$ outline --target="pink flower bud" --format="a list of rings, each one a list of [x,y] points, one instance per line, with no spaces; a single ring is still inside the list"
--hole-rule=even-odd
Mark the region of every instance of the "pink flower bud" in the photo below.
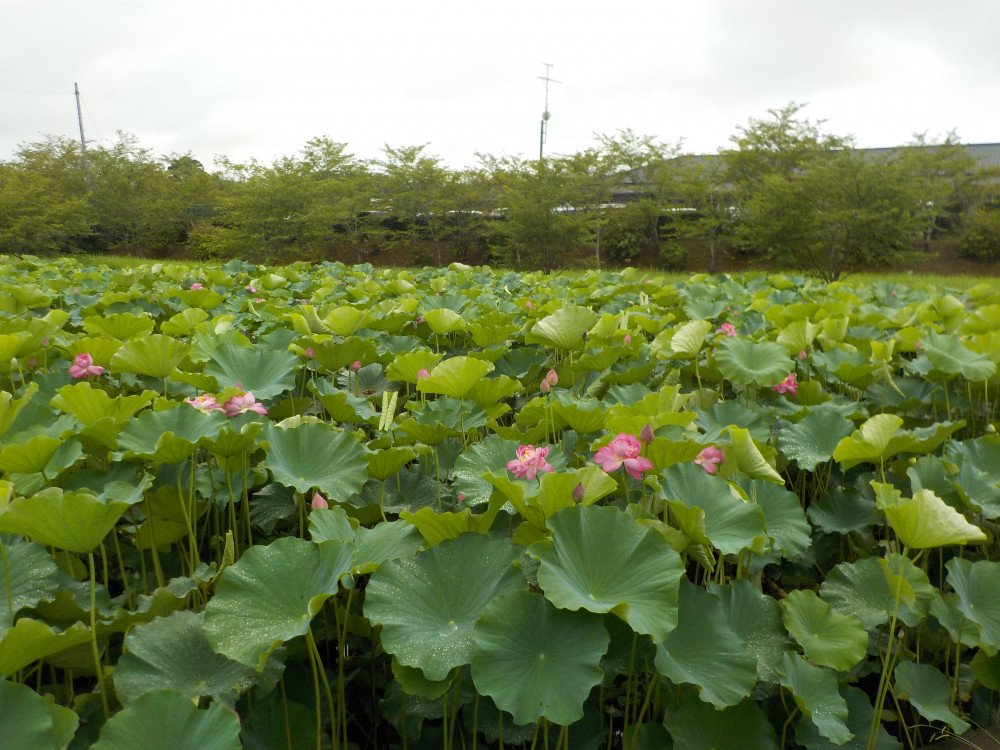
[[[41,342],[43,347],[48,347],[50,342],[48,337],[44,337]]]
[[[529,299],[527,302],[526,300],[525,306],[527,309],[531,309],[533,306],[532,302]]]
[[[914,342],[914,347],[915,351],[920,351],[922,347],[920,342],[919,340]]]
[[[350,365],[350,369],[355,372],[359,370],[362,366],[360,360],[356,360]]]
[[[28,366],[32,368],[36,367],[37,365],[37,361],[35,357],[31,357],[28,361]]]
[[[551,387],[547,379],[543,379],[540,384],[540,390],[544,395],[550,391]]]
[[[558,375],[554,369],[550,369],[547,373],[545,378],[550,386],[555,386],[558,382]]]
[[[422,368],[418,371],[417,376],[418,380],[429,378],[431,374],[427,370]]]
[[[199,290],[203,289],[203,285],[199,282],[195,282],[190,285],[190,290]]]
[[[463,493],[459,493],[457,497],[457,502],[460,503],[465,501],[466,495]]]
[[[639,438],[642,443],[645,444],[651,443],[654,440],[655,436],[653,429],[649,423],[647,423],[640,432]]]
[[[623,343],[627,345],[631,343],[632,339],[631,335],[628,333],[626,333],[623,339]]]
[[[315,354],[314,349],[310,346],[311,347],[307,347],[304,354],[307,359],[311,359],[314,358]]]
[[[806,351],[805,350],[801,350],[798,355],[799,360],[805,360],[808,356]]]
[[[578,483],[575,487],[572,493],[573,500],[577,502],[581,502],[584,498],[585,494],[585,489],[583,483]]]
[[[311,502],[311,506],[312,510],[325,509],[329,508],[329,504],[327,500],[321,495],[319,493],[315,493]]]

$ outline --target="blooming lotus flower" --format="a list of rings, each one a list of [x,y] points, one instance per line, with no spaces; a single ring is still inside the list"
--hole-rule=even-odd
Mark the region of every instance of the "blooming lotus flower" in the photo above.
[[[727,337],[737,336],[738,335],[734,327],[731,323],[724,323],[714,332],[717,334],[721,334]]]
[[[781,394],[787,394],[796,395],[797,393],[798,385],[795,373],[791,373],[780,383],[772,386],[772,389]]]
[[[213,411],[224,411],[223,406],[217,403],[215,397],[207,394],[205,394],[192,398],[187,398],[185,402],[206,413],[210,413]]]
[[[252,411],[266,416],[267,411],[260,402],[257,402],[252,392],[247,392],[240,395],[233,395],[223,406],[223,410],[227,417],[233,417],[248,411]]]
[[[515,478],[527,477],[529,479],[535,479],[537,472],[554,471],[554,467],[544,459],[551,448],[547,447],[537,449],[530,445],[521,445],[517,450],[517,457],[507,463],[506,468],[514,474]]]
[[[199,282],[195,282],[190,285],[189,289],[192,290],[199,290],[203,289],[203,285]]]
[[[724,462],[725,458],[724,452],[713,445],[703,449],[692,462],[701,466],[708,474],[716,474],[718,465]]]
[[[83,378],[89,375],[100,375],[104,370],[104,368],[93,364],[92,356],[88,353],[81,353],[75,356],[74,363],[68,369],[69,375],[74,378]]]
[[[602,466],[603,470],[607,473],[611,473],[623,465],[630,476],[637,480],[641,479],[643,472],[653,469],[653,464],[649,459],[640,456],[641,445],[634,434],[619,433],[608,445],[600,448],[594,456],[594,461]]]
[[[312,510],[326,509],[329,508],[329,504],[327,500],[319,493],[315,493],[311,501],[311,506]]]
[[[261,297],[262,298],[255,298],[254,301],[256,303],[263,303],[267,300],[266,299]]]

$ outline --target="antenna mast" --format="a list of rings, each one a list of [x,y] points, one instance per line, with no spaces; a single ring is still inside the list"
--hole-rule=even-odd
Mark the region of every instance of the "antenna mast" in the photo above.
[[[82,162],[87,190],[89,191],[91,187],[86,146],[82,116],[80,94],[78,84],[74,82],[74,94],[75,96],[81,147]]]
[[[549,73],[554,64],[548,63],[542,63],[546,68],[546,74],[537,78],[545,80],[545,107],[541,117],[540,130],[539,161],[543,161],[543,156],[544,146],[547,141],[547,125],[550,118],[550,114],[548,110],[548,103],[549,83],[562,83],[554,79],[551,79]]]

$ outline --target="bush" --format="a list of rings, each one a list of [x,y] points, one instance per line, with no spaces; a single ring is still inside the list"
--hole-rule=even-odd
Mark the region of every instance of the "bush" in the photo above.
[[[625,263],[631,263],[634,258],[643,253],[648,244],[648,236],[645,217],[639,207],[634,204],[629,205],[611,214],[604,229],[602,239],[602,254],[607,260]]]
[[[666,270],[681,270],[686,266],[689,256],[689,250],[683,245],[674,241],[670,241],[661,245],[660,254],[660,262],[662,267]]]
[[[989,207],[980,207],[970,217],[968,227],[961,243],[959,252],[961,256],[981,261],[993,261],[1000,260],[1000,210]]]

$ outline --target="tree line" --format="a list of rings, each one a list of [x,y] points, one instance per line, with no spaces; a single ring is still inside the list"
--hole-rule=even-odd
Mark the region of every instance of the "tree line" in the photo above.
[[[218,158],[211,173],[189,153],[156,156],[132,135],[119,133],[115,145],[81,149],[79,143],[59,136],[20,146],[12,159],[0,163],[0,253],[47,254],[138,252],[154,255],[180,250],[196,260],[239,257],[274,263],[295,258],[344,258],[361,263],[389,256],[408,265],[444,264],[453,260],[549,270],[568,263],[622,263],[651,259],[666,268],[682,267],[692,241],[706,247],[712,271],[719,253],[766,258],[833,279],[852,266],[882,267],[919,248],[930,250],[932,238],[949,232],[966,255],[983,260],[1000,259],[1000,212],[993,209],[991,189],[997,174],[981,168],[952,134],[937,142],[919,135],[912,144],[879,153],[856,148],[851,137],[831,135],[802,115],[802,105],[791,104],[738,127],[727,148],[714,155],[686,154],[681,146],[627,130],[596,136],[594,146],[576,153],[536,159],[479,155],[475,167],[451,170],[423,146],[384,147],[380,159],[366,160],[350,155],[347,145],[322,136],[309,140],[299,152],[267,164]]]

